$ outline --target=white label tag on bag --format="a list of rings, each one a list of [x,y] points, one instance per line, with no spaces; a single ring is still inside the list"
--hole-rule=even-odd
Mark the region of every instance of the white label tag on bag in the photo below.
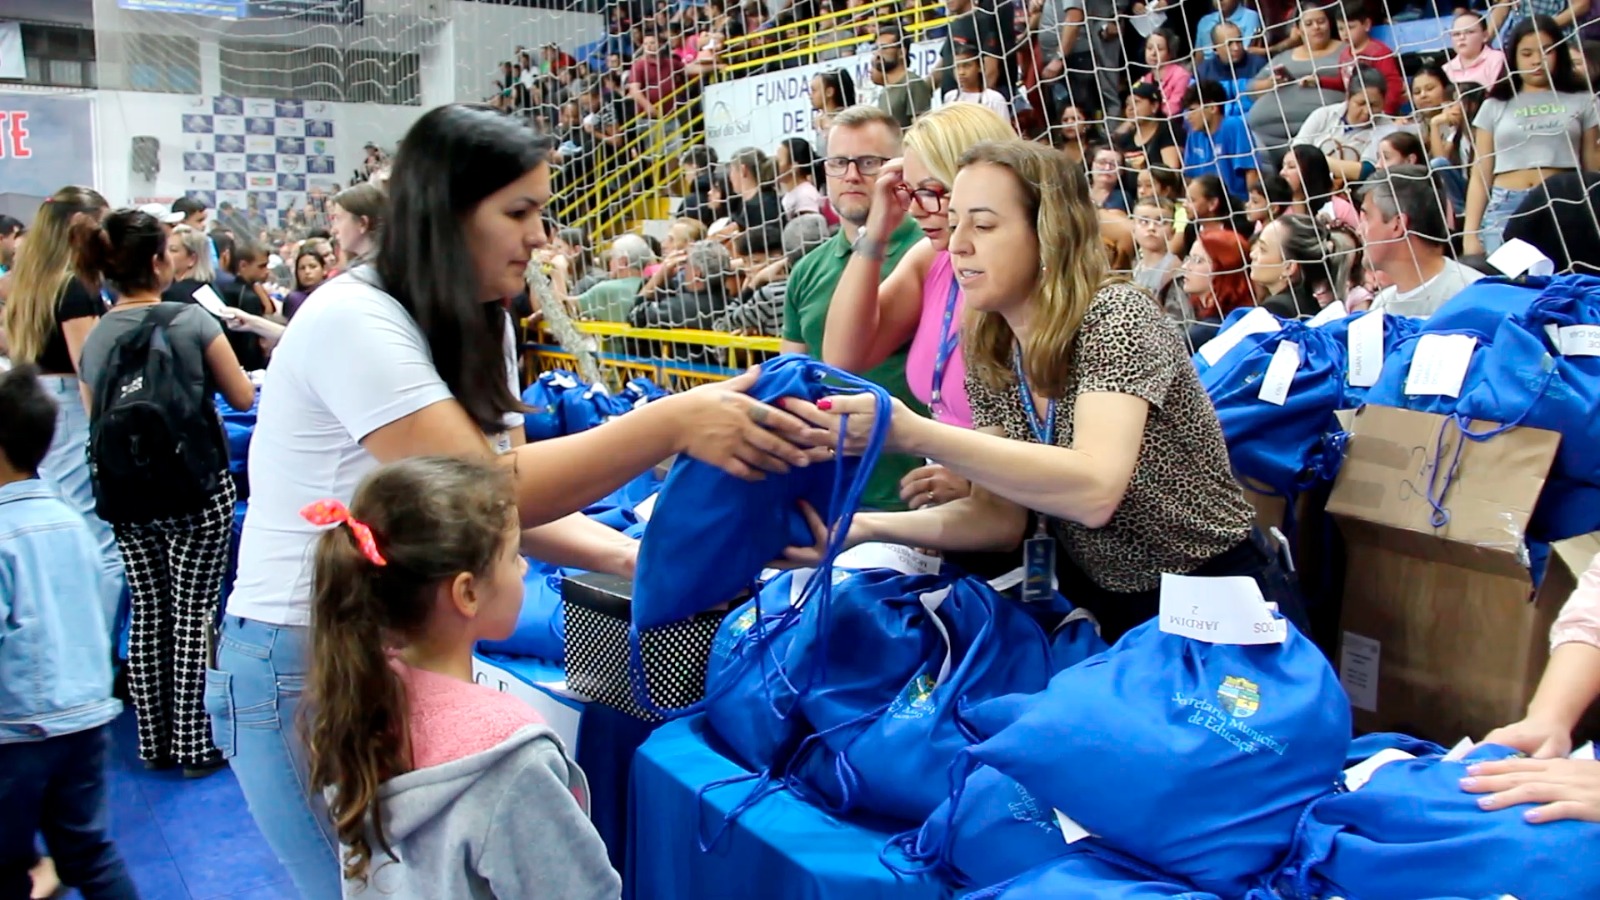
[[[659,494],[652,494],[635,507],[635,516],[642,522],[648,523],[653,513],[654,505]]]
[[[1600,356],[1600,326],[1590,325],[1573,325],[1559,328],[1556,343],[1560,353],[1565,356]]]
[[[1471,738],[1462,738],[1443,758],[1444,761],[1459,761],[1465,758],[1470,751],[1477,745]]]
[[[1475,336],[1461,334],[1425,334],[1419,339],[1404,389],[1407,395],[1434,395],[1458,397],[1477,341]]]
[[[1385,315],[1382,310],[1369,312],[1350,324],[1347,337],[1349,358],[1348,381],[1352,387],[1370,387],[1376,384],[1383,368]]]
[[[1160,594],[1160,631],[1212,644],[1237,645],[1283,644],[1287,636],[1287,621],[1276,617],[1264,598],[1255,579],[1246,576],[1200,577],[1163,573]]]
[[[1597,757],[1595,744],[1591,741],[1582,745],[1570,755],[1570,759],[1578,760],[1595,761]]]
[[[1294,376],[1301,364],[1300,347],[1296,342],[1282,341],[1277,347],[1262,379],[1258,393],[1258,399],[1281,407],[1287,400]]]
[[[1346,770],[1344,774],[1345,788],[1352,792],[1359,790],[1366,785],[1378,768],[1392,762],[1415,759],[1415,755],[1393,748],[1386,748],[1363,762]]]
[[[1209,365],[1216,365],[1225,355],[1245,338],[1253,334],[1264,333],[1273,333],[1281,330],[1281,324],[1271,312],[1262,307],[1256,307],[1199,349],[1199,354]]]
[[[839,554],[835,564],[842,567],[859,570],[874,569],[888,569],[908,575],[938,574],[943,560],[900,545],[873,542],[859,545]]]
[[[1052,809],[1064,839],[1068,845],[1074,844],[1090,836],[1089,832],[1069,817],[1059,809]]]
[[[1348,313],[1343,301],[1336,300],[1327,306],[1322,308],[1317,315],[1308,321],[1308,327],[1318,327],[1347,317]]]

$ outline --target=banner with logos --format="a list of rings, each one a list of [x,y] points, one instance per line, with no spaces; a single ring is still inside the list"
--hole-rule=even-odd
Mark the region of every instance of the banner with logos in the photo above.
[[[745,147],[755,147],[771,154],[782,139],[799,136],[809,139],[814,136],[809,87],[814,76],[831,69],[844,69],[854,79],[859,102],[874,103],[881,90],[870,81],[870,66],[874,53],[869,49],[847,57],[739,78],[706,86],[702,97],[707,144],[724,160]],[[908,66],[914,77],[924,77],[936,68],[943,44],[937,40],[913,43]]]
[[[304,206],[310,186],[336,190],[339,182],[334,146],[333,106],[328,102],[278,99],[251,99],[228,96],[198,96],[181,116],[183,186],[186,193],[217,209],[225,202],[237,210],[258,212],[267,222],[278,223],[290,209]]]
[[[72,184],[94,186],[95,180],[94,102],[90,97],[78,95],[0,93],[0,191],[46,198],[62,187]]]

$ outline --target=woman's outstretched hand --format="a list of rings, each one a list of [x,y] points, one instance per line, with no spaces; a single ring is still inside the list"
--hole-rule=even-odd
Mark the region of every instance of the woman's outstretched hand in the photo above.
[[[1506,759],[1472,765],[1468,770],[1468,777],[1462,780],[1462,789],[1470,793],[1483,794],[1478,803],[1486,811],[1526,805],[1532,807],[1523,814],[1528,822],[1538,824],[1569,819],[1600,823],[1600,763],[1593,760],[1559,759]]]
[[[746,393],[755,381],[759,370],[753,369],[735,378],[693,389],[674,398],[683,411],[678,420],[680,452],[721,469],[738,478],[751,481],[761,480],[767,473],[778,474],[832,458],[834,435],[824,424],[811,423],[794,414],[756,400]]]
[[[836,443],[841,430],[846,431],[844,451],[847,455],[861,455],[868,446],[878,415],[876,399],[871,393],[827,397],[814,404],[800,399],[790,398],[782,401],[783,408],[793,413],[814,427],[826,430]],[[905,431],[911,420],[919,418],[899,400],[891,398],[891,411],[888,436],[884,449],[889,452],[905,452]]]

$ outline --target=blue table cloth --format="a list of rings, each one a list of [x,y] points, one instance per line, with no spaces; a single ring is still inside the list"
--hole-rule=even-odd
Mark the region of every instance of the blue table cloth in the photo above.
[[[699,850],[697,833],[713,834],[727,813],[745,798],[752,784],[748,781],[713,789],[697,800],[700,787],[713,781],[741,774],[745,770],[714,747],[701,716],[663,724],[640,748],[633,762],[625,895],[642,900],[702,900],[713,897],[759,897],[763,900],[940,900],[946,893],[933,879],[912,879],[896,875],[879,863],[878,854],[895,828],[841,820],[808,805],[786,791],[773,794],[745,811],[707,853]]]

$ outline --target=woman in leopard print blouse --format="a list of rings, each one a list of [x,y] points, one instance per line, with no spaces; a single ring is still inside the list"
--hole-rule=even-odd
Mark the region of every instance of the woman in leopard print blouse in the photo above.
[[[1054,536],[1061,592],[1073,602],[1094,612],[1109,640],[1157,614],[1162,573],[1253,576],[1292,619],[1301,607],[1267,542],[1253,527],[1253,512],[1233,476],[1218,419],[1191,363],[1182,335],[1143,289],[1111,279],[1084,173],[1058,152],[1027,141],[978,144],[965,157],[951,196],[952,257],[968,308],[962,341],[968,363],[967,384],[976,431],[925,420],[896,405],[888,440],[893,451],[931,458],[974,482],[971,497],[911,512],[857,515],[850,542],[881,541],[950,551],[1015,549],[1030,532],[1030,520]],[[870,396],[834,398],[822,414],[790,406],[822,424],[832,415],[850,414],[849,430],[863,434],[873,418]],[[799,559],[815,551],[791,551]]]

